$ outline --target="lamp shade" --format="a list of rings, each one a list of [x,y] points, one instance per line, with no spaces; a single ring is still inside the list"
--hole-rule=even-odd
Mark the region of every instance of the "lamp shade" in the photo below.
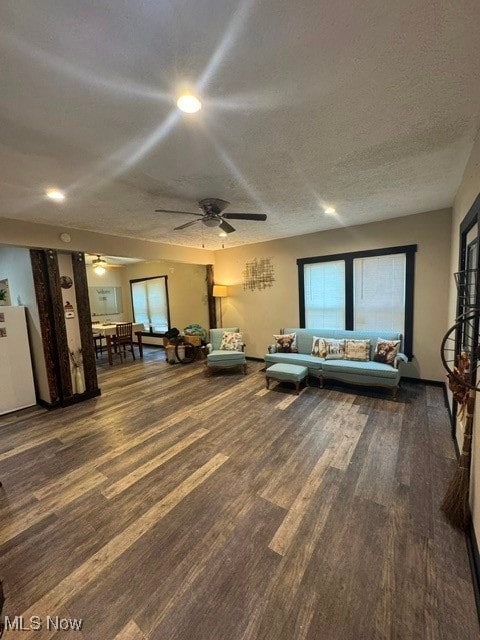
[[[213,297],[218,298],[228,297],[227,296],[228,294],[226,285],[214,285],[213,288]]]

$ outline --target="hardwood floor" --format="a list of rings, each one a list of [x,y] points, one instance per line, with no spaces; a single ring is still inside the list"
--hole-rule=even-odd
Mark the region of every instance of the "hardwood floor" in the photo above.
[[[248,363],[248,376],[232,370],[205,377],[203,363],[171,366],[164,362],[164,352],[146,348],[146,359],[99,370],[101,397],[55,412],[33,409],[0,418],[0,574],[6,597],[4,615],[23,615],[26,627],[31,616],[42,617],[42,631],[6,631],[6,638],[78,638],[101,640],[426,640],[468,640],[480,637],[464,537],[447,525],[438,507],[454,465],[454,451],[441,389],[405,383],[396,403],[386,395],[357,394],[351,389],[309,387],[296,396],[288,385],[266,390],[260,363]],[[81,631],[46,629],[46,615],[84,619]]]

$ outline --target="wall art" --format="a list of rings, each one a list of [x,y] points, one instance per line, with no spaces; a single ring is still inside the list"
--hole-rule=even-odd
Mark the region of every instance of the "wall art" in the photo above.
[[[256,289],[261,290],[272,287],[275,280],[274,275],[274,269],[271,258],[256,258],[251,262],[247,262],[243,273],[244,279],[243,289],[253,291]]]

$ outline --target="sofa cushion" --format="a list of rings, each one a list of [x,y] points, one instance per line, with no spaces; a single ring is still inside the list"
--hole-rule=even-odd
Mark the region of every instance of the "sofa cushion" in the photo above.
[[[346,339],[345,342],[345,359],[349,360],[360,361],[370,361],[370,348],[371,344],[370,340],[360,340],[354,339],[350,340]]]
[[[344,360],[325,360],[322,364],[322,369],[326,374],[329,372],[359,374],[371,377],[390,378],[394,378],[398,377],[399,373],[393,366],[373,361],[363,362],[348,360],[342,359]]]
[[[378,338],[377,341],[374,353],[373,360],[377,362],[393,365],[400,348],[400,340],[389,340]]]
[[[298,352],[296,341],[296,336],[295,332],[290,334],[283,334],[273,335],[275,342],[275,347],[277,352],[282,353],[294,353]]]
[[[234,362],[232,361],[246,362],[245,353],[241,351],[213,350],[208,354],[207,358],[209,362]]]

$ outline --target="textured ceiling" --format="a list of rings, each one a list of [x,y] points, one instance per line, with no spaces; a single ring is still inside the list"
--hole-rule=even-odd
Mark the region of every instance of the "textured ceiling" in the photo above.
[[[180,232],[172,228],[189,220],[188,216],[154,213],[155,207],[195,211],[195,201],[205,197],[219,197],[231,201],[230,211],[267,212],[268,222],[234,222],[237,229],[224,243],[230,246],[361,223],[451,206],[480,120],[480,5],[477,0],[303,0],[238,0],[81,0],[6,0],[0,4],[0,216],[198,247],[203,242],[208,249],[222,246],[216,232],[199,224]],[[205,108],[194,116],[181,115],[175,107],[175,98],[188,86],[201,96]],[[67,199],[61,206],[44,199],[43,189],[54,186],[67,190]],[[326,217],[321,206],[332,204],[339,215]]]

